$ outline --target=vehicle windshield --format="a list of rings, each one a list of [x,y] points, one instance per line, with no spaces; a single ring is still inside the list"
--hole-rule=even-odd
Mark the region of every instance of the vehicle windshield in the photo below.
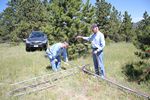
[[[29,37],[32,38],[44,37],[44,34],[41,32],[32,32]]]

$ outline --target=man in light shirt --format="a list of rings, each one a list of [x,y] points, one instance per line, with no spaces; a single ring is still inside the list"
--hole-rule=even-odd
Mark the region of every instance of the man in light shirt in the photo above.
[[[80,36],[75,37],[78,39],[81,38],[83,39],[91,42],[92,52],[93,59],[95,71],[95,74],[100,75],[103,79],[105,76],[105,71],[103,61],[103,50],[105,46],[105,39],[103,33],[100,32],[98,27],[97,24],[93,24],[91,27],[91,29],[93,33],[93,34],[88,37]]]
[[[62,42],[64,43],[58,43],[54,44],[47,49],[46,52],[47,55],[49,59],[53,70],[56,71],[60,70],[61,69],[61,65],[60,67],[61,63],[61,56],[63,56],[65,62],[69,62],[68,61],[67,52],[66,48],[67,49],[69,45],[67,42]],[[67,64],[69,63],[65,63]]]

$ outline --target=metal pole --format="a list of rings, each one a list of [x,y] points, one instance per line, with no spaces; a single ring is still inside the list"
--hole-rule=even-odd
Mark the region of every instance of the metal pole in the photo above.
[[[141,92],[139,92],[130,88],[119,84],[110,80],[105,77],[106,78],[102,78],[98,75],[89,71],[85,68],[87,66],[83,66],[83,68],[82,68],[84,72],[86,72],[87,73],[95,76],[108,82],[109,83],[113,84],[121,88],[126,90],[139,96],[141,96],[149,100],[150,100],[150,96]]]
[[[64,72],[67,70],[62,70],[64,71],[60,71],[55,73],[50,74],[42,75],[35,77],[25,80],[11,84],[9,85],[13,85],[11,86],[21,84],[29,81],[34,80],[38,78],[41,78],[46,76],[53,75]],[[75,68],[71,68],[66,71],[71,70]]]
[[[43,90],[47,88],[42,88],[44,87],[35,89],[33,88],[37,88],[36,87],[44,85],[50,82],[50,86],[47,87],[51,87],[55,81],[58,81],[58,79],[62,79],[73,75],[79,72],[75,71],[77,68],[78,67],[75,67],[71,68],[66,71],[61,71],[58,73],[53,74],[47,74],[49,75],[53,75],[61,73],[62,75],[63,73],[61,72],[69,72],[67,71],[71,72],[69,71],[73,70],[73,73],[66,73],[66,75],[64,76],[59,76],[58,78],[54,79],[51,80],[51,79],[44,81],[34,84],[29,85],[25,85],[19,88],[17,88],[9,92],[8,93],[9,96],[19,96],[31,93],[37,91],[41,90],[42,89]],[[30,79],[20,82],[18,82],[12,85],[15,86],[13,85],[18,85],[26,82],[30,82],[31,80],[31,83],[33,79],[36,79],[40,77],[47,76],[48,75],[42,75],[44,76],[41,76]],[[26,92],[25,92],[27,89],[34,89],[34,90]],[[21,93],[16,93],[19,92]],[[56,85],[55,83],[54,85]]]

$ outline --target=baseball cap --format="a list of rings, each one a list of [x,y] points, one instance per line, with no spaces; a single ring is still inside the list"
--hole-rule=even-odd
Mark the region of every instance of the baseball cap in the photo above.
[[[93,29],[94,28],[99,26],[96,24],[92,24],[91,28]]]

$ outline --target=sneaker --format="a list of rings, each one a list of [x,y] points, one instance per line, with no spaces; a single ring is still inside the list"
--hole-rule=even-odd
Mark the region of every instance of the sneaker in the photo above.
[[[96,79],[98,77],[94,75],[93,78]]]
[[[101,77],[102,79],[106,79],[105,78],[102,74]]]
[[[54,72],[57,72],[59,70],[57,69],[53,69]]]
[[[62,68],[58,68],[58,71],[62,70]]]

